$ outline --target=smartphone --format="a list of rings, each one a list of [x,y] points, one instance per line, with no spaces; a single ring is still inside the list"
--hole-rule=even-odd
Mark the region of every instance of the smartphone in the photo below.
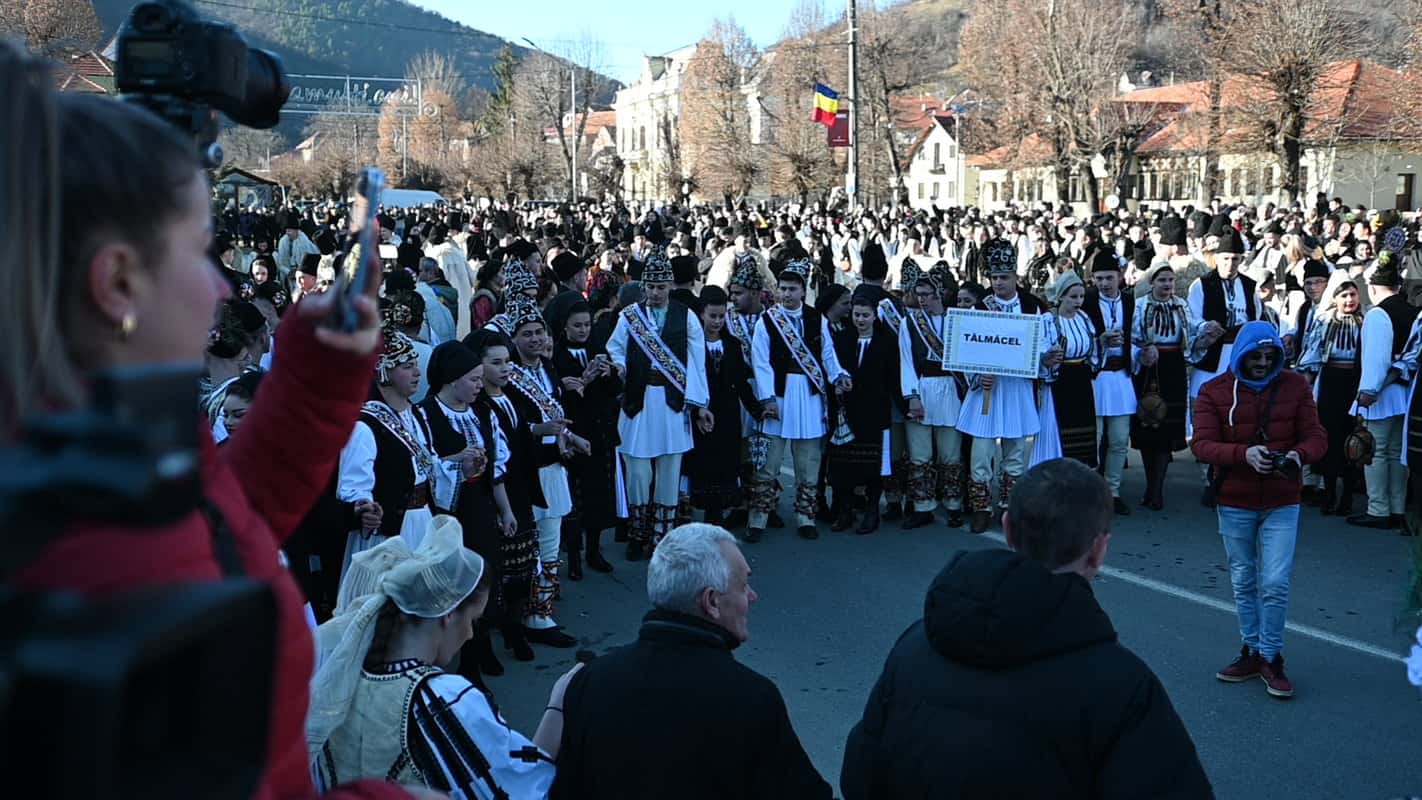
[[[354,298],[367,294],[372,283],[379,280],[379,261],[370,258],[373,249],[377,246],[374,233],[381,195],[385,185],[385,174],[379,168],[365,167],[358,176],[349,214],[349,226],[345,247],[338,261],[336,280],[332,288],[337,294],[336,308],[333,312],[332,327],[344,333],[352,333],[359,327],[360,321]]]

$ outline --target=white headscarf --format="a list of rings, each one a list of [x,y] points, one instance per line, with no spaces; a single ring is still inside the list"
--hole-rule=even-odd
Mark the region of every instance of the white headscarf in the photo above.
[[[328,739],[347,719],[380,615],[390,600],[405,614],[434,620],[452,612],[476,589],[485,566],[480,556],[462,546],[462,526],[451,516],[436,516],[418,549],[412,552],[402,538],[395,537],[354,556],[340,587],[335,617],[317,628],[318,667],[311,681],[311,702],[306,724],[307,749],[314,761]]]

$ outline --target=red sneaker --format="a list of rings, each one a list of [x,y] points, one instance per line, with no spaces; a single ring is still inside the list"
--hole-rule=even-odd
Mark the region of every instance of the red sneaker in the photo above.
[[[1293,696],[1294,690],[1292,683],[1285,674],[1283,656],[1277,654],[1271,662],[1266,662],[1260,657],[1259,677],[1265,682],[1268,693],[1272,696],[1280,698],[1288,698]]]
[[[1247,644],[1241,647],[1240,655],[1228,666],[1216,672],[1216,677],[1220,680],[1226,682],[1242,682],[1259,675],[1264,663],[1257,651],[1252,651]]]

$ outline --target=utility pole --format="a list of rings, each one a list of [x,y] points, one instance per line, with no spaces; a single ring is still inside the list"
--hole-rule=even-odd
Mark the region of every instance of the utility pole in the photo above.
[[[857,94],[858,78],[857,72],[858,50],[858,34],[856,0],[848,0],[848,29],[849,43],[848,74],[849,124],[851,145],[846,186],[847,194],[851,210],[859,208],[857,179],[859,167],[858,100]]]
[[[569,62],[571,123],[572,129],[569,170],[570,184],[570,202],[576,204],[578,193],[577,168],[578,137],[579,133],[576,87],[576,65]],[[558,59],[539,46],[527,37],[522,37],[525,43],[547,56],[556,66]],[[562,127],[563,123],[560,118],[556,124]]]

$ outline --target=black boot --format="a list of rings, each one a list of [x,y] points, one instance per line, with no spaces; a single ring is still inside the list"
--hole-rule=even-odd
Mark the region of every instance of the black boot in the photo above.
[[[1353,509],[1353,498],[1356,486],[1356,476],[1346,471],[1341,482],[1341,490],[1338,494],[1335,506],[1333,508],[1333,514],[1339,516],[1347,516],[1351,514]]]
[[[581,554],[581,542],[582,536],[579,527],[565,528],[564,545],[567,552],[568,569],[567,574],[569,580],[577,582],[583,580],[583,564]]]
[[[583,531],[586,545],[586,560],[587,566],[595,571],[603,573],[613,573],[613,565],[605,559],[600,550],[600,541],[601,531],[588,528]]]
[[[628,520],[624,519],[620,519],[614,529],[614,543],[625,543],[628,539]]]
[[[1337,494],[1337,478],[1333,476],[1327,476],[1324,480],[1324,486],[1321,498],[1320,505],[1321,514],[1325,516],[1332,515],[1338,499]]]
[[[520,621],[514,620],[500,623],[500,630],[504,640],[506,649],[512,651],[516,660],[526,662],[534,660],[535,655],[526,637],[526,630]]]

